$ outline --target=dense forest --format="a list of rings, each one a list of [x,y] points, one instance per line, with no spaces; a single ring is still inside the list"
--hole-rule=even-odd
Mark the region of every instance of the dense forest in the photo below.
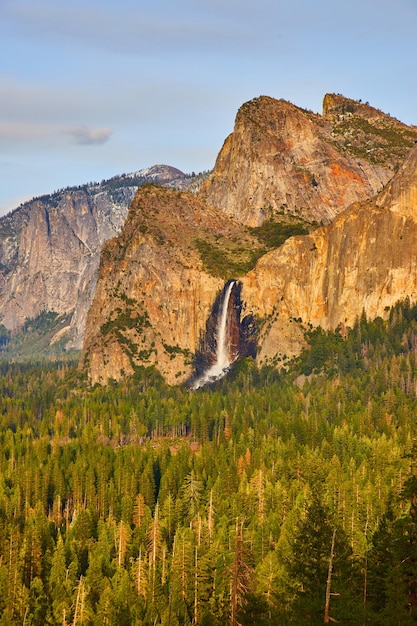
[[[334,334],[318,329],[308,332],[309,347],[284,369],[258,368],[250,358],[242,361],[217,386],[191,392],[184,387],[168,387],[153,369],[143,369],[123,383],[90,387],[76,364],[0,364],[0,625],[46,626],[203,625],[310,625],[334,622],[357,625],[409,625],[417,622],[417,307],[405,301],[386,313],[387,319],[367,320],[364,314],[351,329],[340,328]]]

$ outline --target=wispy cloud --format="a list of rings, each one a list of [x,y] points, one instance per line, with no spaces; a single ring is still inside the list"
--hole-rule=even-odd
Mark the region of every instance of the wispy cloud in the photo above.
[[[55,126],[28,123],[22,122],[18,123],[0,122],[0,138],[4,140],[23,141],[37,141],[56,138],[62,135],[70,136],[76,145],[98,145],[103,144],[109,140],[112,134],[112,130],[107,127],[93,128],[89,128],[85,126],[78,126],[64,129],[60,129]]]
[[[89,128],[80,126],[65,130],[65,133],[71,136],[74,140],[76,144],[83,145],[93,145],[102,144],[108,141],[112,133],[111,129],[106,127],[102,128],[90,129]]]
[[[52,137],[56,132],[52,127],[39,124],[38,125],[24,122],[4,122],[0,121],[0,139],[6,140],[21,141],[35,140],[36,141],[43,139]]]

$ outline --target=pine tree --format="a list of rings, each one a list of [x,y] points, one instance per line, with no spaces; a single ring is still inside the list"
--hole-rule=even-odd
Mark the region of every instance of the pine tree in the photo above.
[[[60,534],[58,536],[57,544],[52,557],[52,563],[49,578],[49,594],[51,601],[52,611],[55,622],[58,624],[62,623],[65,615],[69,616],[72,599],[72,590],[75,582],[71,575],[71,571],[67,568],[64,543]]]
[[[170,582],[170,593],[172,596],[172,606],[175,613],[182,624],[191,624],[193,620],[195,596],[195,550],[194,535],[190,528],[179,528],[175,535],[171,567]]]
[[[326,592],[330,603],[330,593],[337,595],[332,603],[331,619],[339,619],[350,607],[351,601],[349,595],[351,591],[352,570],[351,551],[348,540],[343,530],[337,527],[323,504],[316,490],[304,514],[299,520],[291,541],[291,556],[287,564],[288,570],[292,584],[295,588],[295,597],[292,607],[292,614],[300,619],[302,615],[312,624],[321,624],[325,618],[329,619],[329,606],[326,602]],[[342,602],[337,598],[343,598]]]
[[[412,476],[406,481],[401,498],[404,502],[409,501],[408,509],[399,517],[395,519],[392,509],[388,508],[373,538],[373,548],[370,554],[370,569],[369,592],[371,606],[375,614],[379,619],[407,625],[414,624],[417,618],[417,477]]]

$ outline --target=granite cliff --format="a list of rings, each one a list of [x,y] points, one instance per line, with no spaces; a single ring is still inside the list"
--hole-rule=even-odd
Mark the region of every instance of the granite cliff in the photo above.
[[[53,311],[61,317],[58,333],[52,338],[53,343],[60,339],[66,347],[81,348],[84,333],[85,321],[94,293],[101,249],[105,241],[120,232],[126,218],[129,205],[133,199],[138,187],[150,181],[179,188],[192,184],[197,187],[201,177],[191,177],[170,166],[158,165],[132,174],[117,176],[109,180],[66,189],[37,198],[22,205],[14,211],[0,219],[0,318],[3,325],[11,331],[18,331],[27,320],[35,318],[44,311]]]
[[[325,95],[321,116],[284,101],[262,96],[244,104],[237,113],[234,131],[225,141],[211,176],[190,177],[166,165],[76,188],[71,188],[28,202],[0,220],[0,323],[17,333],[27,320],[52,311],[62,321],[49,342],[79,349],[84,339],[83,359],[94,383],[130,374],[139,366],[155,365],[170,383],[184,381],[191,373],[195,356],[204,344],[213,350],[214,335],[207,321],[227,279],[238,279],[239,298],[234,294],[235,324],[230,326],[237,353],[244,353],[245,322],[253,312],[259,329],[257,359],[276,361],[299,350],[307,323],[328,328],[350,323],[364,308],[370,316],[383,314],[384,308],[406,295],[414,298],[415,200],[412,181],[415,152],[401,165],[417,138],[417,130],[368,105],[333,94]],[[165,188],[142,186],[150,181],[162,184]]]
[[[352,326],[363,310],[369,318],[386,315],[388,308],[403,299],[417,300],[417,145],[410,153],[394,178],[375,199],[356,203],[343,212],[329,225],[318,229],[308,235],[289,239],[280,247],[261,258],[254,269],[242,279],[242,297],[249,307],[263,322],[259,343],[259,361],[264,362],[275,362],[283,357],[296,354],[303,342],[304,330],[310,325],[332,330],[339,326]]]
[[[417,138],[417,127],[410,127],[366,104],[328,93],[324,98],[322,115],[312,113],[285,101],[262,96],[246,103],[238,110],[233,131],[226,140],[218,156],[212,175],[200,190],[200,197],[206,202],[249,226],[258,226],[267,220],[280,221],[286,214],[295,215],[307,221],[326,224],[353,202],[374,196],[389,180]]]

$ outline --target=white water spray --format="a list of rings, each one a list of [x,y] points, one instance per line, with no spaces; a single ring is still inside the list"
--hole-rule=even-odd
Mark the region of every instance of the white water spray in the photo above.
[[[235,281],[231,281],[228,286],[224,296],[221,313],[218,321],[216,335],[216,361],[192,384],[192,389],[196,389],[222,378],[227,372],[232,362],[230,359],[229,348],[227,340],[227,332],[228,310],[230,297]]]

